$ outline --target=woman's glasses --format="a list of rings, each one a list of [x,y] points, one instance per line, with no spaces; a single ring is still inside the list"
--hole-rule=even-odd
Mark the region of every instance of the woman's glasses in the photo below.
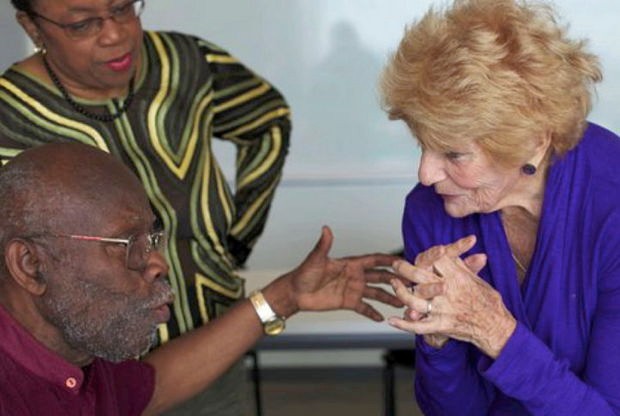
[[[112,7],[111,7],[107,16],[100,16],[92,17],[74,22],[68,23],[63,23],[55,21],[33,11],[28,12],[31,16],[36,17],[53,24],[63,29],[67,36],[72,39],[83,39],[95,36],[102,31],[105,20],[110,19],[119,24],[123,24],[131,22],[139,18],[144,8],[145,0],[131,0]]]

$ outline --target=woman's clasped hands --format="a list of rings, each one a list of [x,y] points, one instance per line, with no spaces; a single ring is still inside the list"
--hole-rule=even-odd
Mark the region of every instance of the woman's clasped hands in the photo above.
[[[505,306],[499,293],[476,274],[486,266],[487,259],[485,254],[473,254],[462,260],[459,256],[471,249],[477,240],[473,235],[458,240],[451,244],[435,246],[419,254],[416,258],[414,264],[399,260],[393,266],[396,273],[410,281],[410,286],[395,279],[391,282],[397,297],[404,303],[406,308],[402,318],[390,317],[389,324],[397,328],[422,335],[427,343],[436,348],[441,348],[450,338],[471,343],[491,358],[497,357],[515,329],[516,320]]]

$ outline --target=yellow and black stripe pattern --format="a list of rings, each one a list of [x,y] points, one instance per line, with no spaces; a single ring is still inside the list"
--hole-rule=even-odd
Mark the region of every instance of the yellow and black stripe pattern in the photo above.
[[[204,40],[174,32],[145,32],[142,53],[142,67],[137,75],[134,101],[125,115],[110,123],[98,122],[74,112],[56,89],[15,68],[8,69],[0,79],[0,160],[4,163],[24,149],[52,141],[77,141],[96,146],[117,156],[133,169],[142,181],[155,211],[170,237],[166,256],[170,266],[169,279],[176,293],[171,322],[159,329],[160,342],[165,341],[213,319],[244,295],[243,282],[234,271],[237,265],[242,264],[262,231],[289,146],[290,124],[289,107],[277,90],[222,49]],[[235,189],[231,190],[211,150],[212,137],[230,141],[237,147]],[[117,101],[91,103],[92,111],[115,111]]]

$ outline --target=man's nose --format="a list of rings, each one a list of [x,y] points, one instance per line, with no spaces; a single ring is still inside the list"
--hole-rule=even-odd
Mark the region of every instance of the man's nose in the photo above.
[[[143,277],[149,282],[152,282],[166,277],[169,271],[169,267],[166,261],[164,256],[161,252],[154,250],[148,254],[148,257],[145,269],[143,273]]]

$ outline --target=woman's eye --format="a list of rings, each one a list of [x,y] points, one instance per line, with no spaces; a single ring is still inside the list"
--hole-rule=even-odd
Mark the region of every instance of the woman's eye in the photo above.
[[[82,21],[81,21],[70,24],[68,26],[69,29],[74,32],[83,32],[88,31],[93,24],[95,20],[96,19],[87,19]]]
[[[465,155],[464,153],[454,152],[446,152],[445,155],[446,158],[450,160],[456,160],[460,159]]]

